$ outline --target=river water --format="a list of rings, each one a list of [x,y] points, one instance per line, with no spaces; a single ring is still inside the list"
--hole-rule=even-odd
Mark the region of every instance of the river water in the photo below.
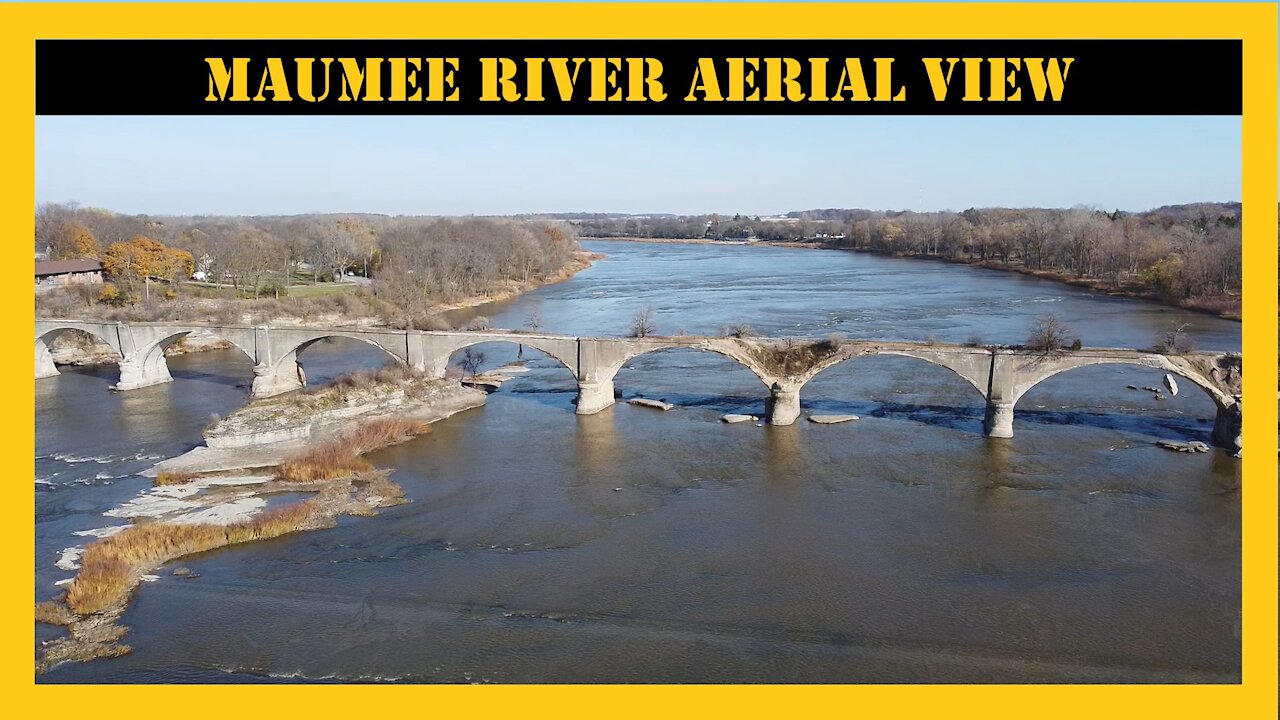
[[[1214,406],[1195,386],[1165,401],[1125,386],[1160,385],[1160,373],[1126,366],[1083,368],[1043,382],[1018,402],[1014,439],[989,441],[981,435],[982,400],[966,383],[942,369],[910,358],[862,358],[827,369],[802,390],[804,412],[856,413],[856,423],[773,427],[716,422],[723,412],[763,413],[765,389],[750,372],[715,354],[676,350],[637,357],[615,380],[622,395],[664,398],[680,407],[667,413],[621,404],[587,418],[573,414],[574,380],[557,362],[526,349],[527,371],[490,396],[488,404],[437,424],[431,434],[373,455],[414,500],[374,518],[343,518],[337,527],[180,560],[201,577],[144,583],[124,617],[134,652],[121,658],[57,667],[43,682],[693,682],[1238,681],[1240,669],[1240,463],[1222,452],[1188,456],[1153,447],[1154,439],[1209,439]],[[1050,311],[1071,324],[1086,346],[1146,347],[1170,323],[1187,322],[1201,349],[1239,350],[1240,324],[1137,301],[1108,298],[1038,279],[951,265],[840,252],[733,246],[586,242],[609,257],[571,279],[510,301],[458,313],[460,319],[484,313],[493,327],[523,328],[536,310],[543,332],[622,336],[636,311],[651,306],[660,332],[714,333],[735,322],[772,336],[1021,342],[1033,317]],[[172,384],[115,394],[116,368],[71,369],[36,384],[36,601],[55,596],[60,550],[92,539],[77,533],[123,522],[101,514],[149,485],[134,473],[200,443],[200,428],[244,403],[252,370],[246,358],[231,349],[170,358]],[[301,356],[312,382],[387,360],[378,350],[352,340],[317,344]],[[489,367],[516,360],[516,347],[480,345]],[[37,625],[37,643],[59,631]]]

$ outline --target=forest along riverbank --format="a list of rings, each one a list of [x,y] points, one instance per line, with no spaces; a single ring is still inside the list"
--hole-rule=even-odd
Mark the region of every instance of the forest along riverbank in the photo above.
[[[403,488],[390,480],[390,471],[377,470],[361,456],[426,433],[431,423],[485,403],[485,393],[450,380],[424,378],[405,368],[391,365],[376,372],[352,372],[321,389],[256,400],[205,429],[206,445],[161,462],[141,474],[153,478],[153,487],[104,514],[128,521],[89,533],[97,541],[63,550],[58,566],[77,572],[57,598],[36,604],[36,621],[66,628],[66,634],[45,643],[36,657],[36,672],[40,674],[61,663],[121,656],[132,649],[121,641],[129,630],[119,622],[135,589],[167,563],[207,550],[334,526],[341,515],[374,516],[381,509],[406,503]],[[273,498],[308,494],[310,498],[268,508]],[[191,570],[175,568],[174,576],[192,578]]]
[[[683,244],[767,247],[813,250],[834,250],[905,259],[931,261],[1020,274],[1085,289],[1114,297],[1133,298],[1216,316],[1225,320],[1242,321],[1242,297],[1238,294],[1219,297],[1211,301],[1195,298],[1170,298],[1165,294],[1145,288],[1141,283],[1080,276],[1061,271],[1031,268],[1021,264],[1001,262],[997,260],[927,255],[910,252],[883,252],[872,249],[841,246],[828,241],[722,240],[706,238],[664,238],[620,237],[612,238],[582,237],[583,241],[606,242],[614,241],[659,244]]]

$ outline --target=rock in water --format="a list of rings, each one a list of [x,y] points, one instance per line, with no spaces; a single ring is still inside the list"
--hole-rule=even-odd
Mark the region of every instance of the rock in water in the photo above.
[[[1162,440],[1155,443],[1163,448],[1179,452],[1188,453],[1206,453],[1211,451],[1210,446],[1200,441],[1191,441],[1187,443],[1183,443],[1174,441]]]
[[[1172,374],[1167,373],[1164,377],[1164,385],[1169,391],[1171,396],[1178,396],[1178,385]]]
[[[723,422],[732,424],[746,422],[752,422],[757,420],[757,418],[753,416],[741,414],[725,414],[719,419]]]
[[[674,405],[662,401],[643,398],[634,398],[629,401],[629,404],[640,406],[648,407],[665,411],[673,409]]]
[[[810,422],[821,424],[834,424],[858,420],[858,416],[854,415],[812,415],[808,418]]]

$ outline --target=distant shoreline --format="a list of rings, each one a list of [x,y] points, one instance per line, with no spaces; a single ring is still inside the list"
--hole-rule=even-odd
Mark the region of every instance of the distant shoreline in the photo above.
[[[1013,265],[996,262],[903,253],[890,255],[859,248],[832,247],[819,242],[725,241],[702,238],[672,239],[664,238],[617,237],[580,237],[585,241],[619,241],[664,244],[712,244],[753,247],[758,246],[801,249],[818,249],[860,253],[895,258],[933,261],[1027,275],[1114,297],[1140,299],[1166,306],[1213,315],[1225,320],[1242,321],[1241,298],[1228,296],[1221,299],[1224,304],[1215,303],[1213,298],[1169,301],[1156,294],[1130,285],[1114,284],[1102,279],[1074,277],[1066,273],[1048,270],[1037,270],[1020,265]]]

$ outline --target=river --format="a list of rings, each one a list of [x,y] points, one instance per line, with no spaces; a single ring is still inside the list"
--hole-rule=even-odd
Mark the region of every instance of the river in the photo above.
[[[133,651],[122,658],[59,666],[41,682],[1096,682],[1238,682],[1240,671],[1241,535],[1240,463],[1221,451],[1191,456],[1156,448],[1154,439],[1208,439],[1215,407],[1195,386],[1162,401],[1125,385],[1160,385],[1161,373],[1130,366],[1102,366],[1071,371],[1037,385],[1017,405],[1014,439],[992,441],[981,436],[982,400],[964,381],[936,366],[900,356],[862,358],[828,369],[802,390],[803,412],[849,412],[862,418],[839,426],[719,424],[723,412],[763,413],[765,389],[749,371],[715,354],[678,349],[638,357],[615,378],[622,395],[665,399],[680,407],[668,413],[622,404],[585,418],[573,414],[574,379],[554,361],[527,349],[528,368],[477,408],[439,423],[426,437],[373,454],[414,501],[372,518],[343,518],[337,527],[180,560],[200,577],[144,583],[123,619]],[[1050,311],[1070,324],[1086,346],[1147,347],[1170,323],[1185,322],[1201,349],[1239,350],[1241,324],[999,271],[853,253],[760,247],[591,241],[583,245],[608,256],[581,274],[507,302],[456,313],[455,321],[484,313],[493,327],[521,328],[535,312],[544,332],[623,336],[637,310],[651,306],[660,333],[718,333],[726,325],[745,322],[763,335],[1018,343],[1034,317]],[[150,485],[136,472],[200,443],[200,428],[244,403],[252,373],[246,357],[230,349],[169,358],[174,383],[123,393],[108,392],[116,367],[64,369],[61,377],[36,381],[36,601],[50,598],[71,573],[54,567],[62,549],[92,539],[76,533],[123,522],[101,514]],[[379,351],[354,340],[315,344],[301,356],[311,382],[386,361]],[[516,359],[513,346],[485,345],[486,367]],[[37,624],[37,643],[61,631]]]

